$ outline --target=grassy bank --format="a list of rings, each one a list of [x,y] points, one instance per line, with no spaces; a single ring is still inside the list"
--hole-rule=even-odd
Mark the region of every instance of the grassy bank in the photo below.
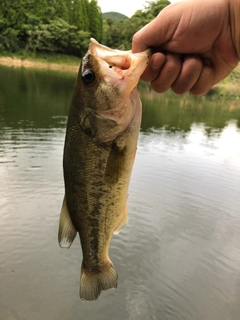
[[[59,54],[48,55],[40,54],[28,54],[20,52],[12,55],[2,54],[0,52],[0,64],[11,67],[15,67],[36,68],[45,69],[60,70],[70,72],[77,72],[80,64],[80,58],[72,56],[63,55]]]
[[[215,94],[221,97],[222,96],[236,99],[240,98],[240,65],[238,65],[230,74],[230,75],[216,85],[210,90],[209,94]]]

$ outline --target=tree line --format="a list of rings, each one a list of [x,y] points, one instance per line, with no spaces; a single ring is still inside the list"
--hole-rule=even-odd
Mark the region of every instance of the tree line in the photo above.
[[[89,42],[89,38],[92,37],[98,41],[110,47],[125,50],[130,49],[132,36],[133,34],[147,23],[157,16],[160,11],[171,2],[164,0],[152,1],[146,2],[145,10],[138,10],[132,17],[121,20],[115,21],[109,18],[105,19],[98,4],[97,0],[0,0],[0,52],[4,52],[11,53],[23,50],[29,52],[60,53],[82,57],[86,52]]]

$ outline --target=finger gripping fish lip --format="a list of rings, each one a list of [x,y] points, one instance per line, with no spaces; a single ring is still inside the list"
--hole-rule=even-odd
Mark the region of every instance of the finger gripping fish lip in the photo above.
[[[108,83],[111,85],[122,85],[126,81],[127,83],[131,82],[130,91],[136,85],[140,77],[147,65],[151,54],[150,49],[140,53],[134,53],[130,50],[126,51],[112,49],[98,43],[95,39],[91,39],[88,52],[86,56],[84,57],[83,62],[82,72],[89,67],[91,61],[95,59],[99,62],[103,77],[106,83]]]

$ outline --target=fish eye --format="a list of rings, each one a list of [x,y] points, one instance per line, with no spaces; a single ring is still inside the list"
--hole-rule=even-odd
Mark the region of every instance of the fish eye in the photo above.
[[[96,78],[95,74],[92,70],[88,69],[89,70],[85,70],[82,74],[82,81],[83,81],[85,85],[91,85],[95,82]]]

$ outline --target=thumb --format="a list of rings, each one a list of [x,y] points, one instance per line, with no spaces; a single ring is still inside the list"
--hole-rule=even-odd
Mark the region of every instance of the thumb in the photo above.
[[[174,5],[174,4],[162,10],[156,18],[146,25],[135,34],[134,34],[132,42],[132,52],[134,53],[143,51],[150,47],[154,47],[156,48],[160,47],[171,39],[175,32],[178,26],[181,15],[177,10],[174,10],[174,16],[171,12],[173,13],[171,9]]]

